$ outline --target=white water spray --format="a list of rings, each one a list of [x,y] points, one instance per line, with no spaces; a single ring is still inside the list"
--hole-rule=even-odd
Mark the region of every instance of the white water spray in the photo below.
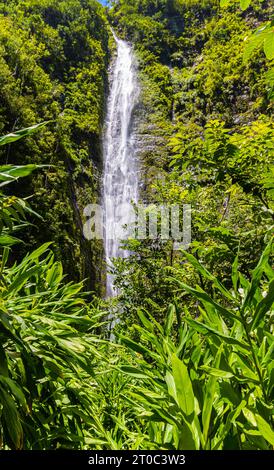
[[[127,234],[122,228],[126,225],[130,225],[133,219],[132,212],[132,203],[138,203],[138,170],[135,156],[134,143],[134,136],[132,128],[132,120],[134,107],[137,102],[139,90],[137,83],[133,52],[130,46],[124,41],[114,36],[117,46],[117,56],[114,68],[111,89],[108,104],[106,130],[104,138],[104,166],[103,199],[105,224],[104,225],[104,246],[107,265],[111,266],[111,258],[126,257],[130,254],[121,248],[121,239],[127,239]],[[107,297],[112,297],[116,294],[113,284],[113,274],[107,273],[106,290]]]

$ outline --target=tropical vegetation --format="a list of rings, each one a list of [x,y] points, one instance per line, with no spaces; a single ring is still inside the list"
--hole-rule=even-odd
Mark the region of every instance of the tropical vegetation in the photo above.
[[[55,449],[128,450],[272,450],[274,445],[273,418],[273,319],[274,309],[273,233],[274,155],[273,100],[274,41],[273,2],[254,0],[117,0],[106,10],[94,0],[11,0],[0,3],[0,74],[1,86],[0,117],[0,303],[0,449],[35,450]],[[101,140],[108,86],[108,68],[115,49],[110,26],[134,44],[142,95],[136,112],[140,121],[142,198],[150,203],[192,204],[192,242],[188,250],[174,251],[174,241],[128,240],[124,246],[132,253],[128,258],[116,260],[114,271],[119,294],[116,299],[103,299],[105,270],[101,242],[89,242],[83,238],[83,208],[100,197]],[[119,322],[110,336],[109,319],[112,314],[119,317]]]

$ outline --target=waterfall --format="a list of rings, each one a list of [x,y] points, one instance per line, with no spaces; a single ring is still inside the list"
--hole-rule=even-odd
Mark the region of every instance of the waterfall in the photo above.
[[[138,172],[134,148],[134,135],[132,123],[133,111],[138,98],[138,88],[132,48],[124,41],[117,38],[115,34],[114,35],[117,46],[117,56],[114,66],[110,93],[108,104],[106,128],[104,138],[104,169],[103,192],[104,220],[104,246],[107,265],[111,266],[111,258],[126,257],[130,254],[121,248],[121,240],[126,239],[128,234],[122,229],[126,225],[130,226],[133,220],[132,202],[138,203]],[[112,273],[107,273],[106,288],[107,298],[117,295],[113,286],[114,281]]]

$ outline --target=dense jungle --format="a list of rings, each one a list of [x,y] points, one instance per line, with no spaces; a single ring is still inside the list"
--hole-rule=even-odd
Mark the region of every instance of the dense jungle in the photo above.
[[[105,5],[95,0],[0,0],[0,402],[0,450],[274,450],[273,415],[273,348],[274,282],[273,259],[274,195],[274,0],[114,0]],[[102,202],[108,120],[111,96],[115,96],[115,64],[119,63],[119,44],[125,54],[130,50],[138,95],[127,120],[133,140],[129,146],[137,164],[138,197],[149,213],[157,207],[191,207],[191,241],[188,246],[176,248],[176,238],[129,237],[121,242],[123,255],[107,263],[104,240],[86,238],[87,206]],[[117,295],[106,295],[109,272]],[[113,116],[118,132],[121,127],[118,114]]]

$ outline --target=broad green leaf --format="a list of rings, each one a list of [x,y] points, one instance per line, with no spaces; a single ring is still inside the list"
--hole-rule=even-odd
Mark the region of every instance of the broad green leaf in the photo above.
[[[120,368],[121,372],[122,372],[130,376],[141,379],[147,379],[149,378],[149,374],[145,371],[146,372],[142,372],[142,369],[137,368],[130,366],[121,366]]]
[[[174,305],[170,305],[168,309],[167,316],[165,324],[164,332],[165,330],[165,336],[169,336],[171,332],[175,317],[176,317],[176,309]]]
[[[26,256],[20,264],[15,270],[15,272],[17,271],[21,271],[24,267],[29,265],[34,262],[36,263],[39,258],[43,255],[46,255],[48,252],[49,247],[52,245],[52,242],[48,242],[42,245],[31,253]]]
[[[270,426],[260,415],[256,414],[255,417],[259,430],[264,438],[268,442],[273,446],[274,446],[274,433],[271,427]]]
[[[258,32],[254,34],[248,39],[247,39],[244,51],[244,55],[243,56],[244,62],[247,62],[251,57],[254,52],[262,47],[264,43],[264,34],[259,32]]]
[[[23,440],[23,432],[18,411],[14,401],[3,388],[0,387],[0,402],[3,406],[2,413],[3,418],[5,422],[6,428],[11,440],[13,443],[15,450],[18,450],[22,448]]]
[[[237,368],[242,370],[242,376],[251,380],[254,382],[258,382],[259,379],[256,373],[256,369],[255,369],[253,364],[248,359],[247,355],[241,354],[239,350],[235,351],[233,358],[234,357],[238,358],[237,359]],[[253,366],[253,371],[252,369]]]
[[[273,239],[271,239],[271,240],[266,247],[261,257],[257,266],[254,270],[252,274],[252,278],[250,287],[244,301],[243,308],[248,307],[251,305],[252,300],[261,280],[263,274],[268,264],[269,257],[272,249]]]
[[[0,245],[8,247],[8,246],[12,246],[19,243],[22,243],[22,240],[19,239],[8,234],[1,234],[0,237]]]
[[[171,372],[167,371],[165,378],[166,383],[168,388],[168,392],[170,396],[174,399],[175,402],[177,402],[177,394],[175,382],[174,376]]]
[[[157,328],[161,335],[163,334],[163,328],[160,324],[149,311],[143,308],[142,311],[143,313],[144,311],[144,315],[146,315],[150,322]],[[147,299],[148,301],[151,299]]]
[[[195,441],[193,434],[193,431],[189,423],[185,422],[184,423],[180,429],[179,449],[182,450],[198,450]]]
[[[0,374],[5,377],[8,377],[9,375],[8,367],[7,358],[5,350],[1,344],[0,345]]]
[[[0,146],[2,145],[6,145],[16,141],[22,138],[30,135],[36,132],[47,125],[50,121],[48,121],[33,126],[28,128],[23,129],[9,134],[4,136],[0,137]]]
[[[243,408],[242,412],[247,420],[253,427],[257,427],[257,424],[254,413],[249,409],[247,408]],[[255,432],[257,432],[256,430]]]
[[[43,167],[42,165],[28,164],[30,165],[18,166],[14,166],[10,165],[0,166],[0,181],[2,181],[2,183],[0,183],[0,187],[15,181],[19,178],[28,176],[29,175],[35,170]]]
[[[267,312],[272,308],[273,308],[274,298],[274,281],[273,279],[269,285],[269,290],[266,296],[259,303],[256,308],[254,319],[252,323],[251,328],[253,330],[259,325],[261,320],[263,320],[264,317]]]
[[[8,247],[4,247],[2,255],[0,271],[1,275],[2,274],[7,262],[8,262],[9,257],[10,253],[10,248]]]
[[[2,377],[0,375],[0,380],[2,383],[2,384],[7,386],[11,392],[21,405],[22,407],[26,409],[27,408],[26,399],[24,393],[13,380],[8,377]]]
[[[238,389],[234,389],[230,382],[226,381],[222,381],[219,385],[220,389],[220,395],[222,396],[222,400],[225,401],[229,401],[229,402],[233,407],[237,407],[239,404],[241,400],[241,394],[240,394]]]
[[[217,383],[217,379],[214,375],[210,377],[204,387],[205,390],[204,395],[204,400],[202,413],[203,433],[203,438],[206,446],[207,445],[208,437],[210,426],[213,404],[215,398]],[[214,366],[214,370],[218,370],[220,364],[220,360],[223,348],[221,347],[218,352],[216,358]]]
[[[11,285],[7,288],[6,295],[11,294],[13,291],[13,295],[17,292],[21,290],[26,283],[34,276],[39,273],[40,269],[38,265],[28,269],[23,273],[19,273],[15,278]]]
[[[46,278],[48,285],[52,287],[58,285],[61,281],[63,277],[63,268],[61,263],[59,262],[57,262],[53,264],[53,265],[48,271]]]
[[[146,314],[140,309],[138,309],[137,314],[145,328],[147,328],[149,332],[154,332],[154,327],[152,323],[146,316]]]
[[[239,255],[238,253],[233,263],[232,268],[232,281],[235,294],[236,296],[238,291],[239,275]]]
[[[251,0],[240,0],[240,5],[242,10],[245,10],[250,6]]]
[[[267,71],[266,75],[265,75],[267,83],[271,88],[274,88],[274,67],[271,68],[271,69]],[[269,190],[273,190],[274,188],[274,180],[273,176],[267,176],[265,182],[265,187]]]
[[[195,401],[194,403],[194,395],[190,378],[188,372],[188,370],[184,363],[174,354],[173,355],[171,360],[172,366],[172,372],[176,389],[177,402],[186,417],[191,417],[194,412]]]
[[[228,415],[226,419],[225,425],[220,434],[220,438],[211,450],[218,450],[220,449],[220,445],[222,445],[225,438],[229,432],[232,426],[235,422],[238,417],[241,413],[243,408],[245,408],[247,403],[245,400],[242,400],[240,404],[236,407],[238,408],[232,410]]]
[[[211,367],[204,365],[206,366],[201,366],[201,369],[205,371],[207,373],[215,377],[225,379],[230,379],[230,378],[234,377],[234,374],[230,372],[222,370],[217,368]]]
[[[128,347],[130,349],[140,354],[145,356],[147,355],[155,358],[156,357],[157,359],[157,355],[151,351],[147,348],[140,344],[122,335],[119,335],[119,337],[122,343]]]
[[[274,28],[270,31],[269,31],[264,40],[264,51],[267,58],[267,59],[272,60],[274,57]]]
[[[265,356],[262,361],[262,365],[264,366],[268,364],[269,361],[271,361],[271,359],[274,353],[274,339],[272,335],[271,338],[271,342],[268,351],[267,351]]]
[[[151,418],[152,421],[155,422],[155,417],[157,417],[159,421],[162,421],[174,426],[175,425],[179,428],[181,427],[180,424],[174,415],[174,414],[169,413],[162,407],[157,408],[159,409],[153,409],[153,414]]]

